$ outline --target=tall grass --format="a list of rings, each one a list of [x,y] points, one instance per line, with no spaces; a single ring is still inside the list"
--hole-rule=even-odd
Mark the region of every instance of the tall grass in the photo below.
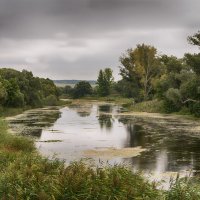
[[[140,102],[141,103],[136,103],[130,106],[129,109],[129,110],[138,112],[142,112],[157,113],[165,113],[163,105],[163,102],[155,99],[155,100]]]

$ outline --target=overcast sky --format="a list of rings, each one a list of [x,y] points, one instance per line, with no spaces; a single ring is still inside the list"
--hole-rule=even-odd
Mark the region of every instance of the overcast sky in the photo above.
[[[183,56],[185,52],[193,52],[198,51],[197,47],[193,47],[187,43],[187,36],[196,33],[200,28],[200,0],[0,0],[0,67],[11,67],[19,70],[24,69],[33,71],[34,75],[42,77],[48,77],[52,79],[96,79],[99,69],[109,67],[113,69],[116,79],[119,72],[119,57],[129,48],[135,48],[136,44],[144,43],[155,46],[158,50],[159,54],[175,55],[179,57]]]

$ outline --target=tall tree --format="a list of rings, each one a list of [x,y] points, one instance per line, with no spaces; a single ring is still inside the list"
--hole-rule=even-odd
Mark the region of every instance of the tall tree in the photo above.
[[[73,97],[76,98],[84,97],[84,96],[92,94],[92,90],[93,91],[91,86],[89,82],[85,81],[81,81],[79,82],[75,85],[73,93]]]
[[[120,74],[121,74],[123,78],[128,79],[128,80],[137,82],[138,86],[141,87],[141,91],[145,100],[149,99],[149,96],[153,90],[152,83],[153,78],[159,75],[160,69],[160,63],[158,58],[157,57],[157,49],[152,46],[151,46],[143,44],[141,45],[137,45],[136,49],[129,49],[127,55],[120,58],[121,63],[122,65],[120,68]]]
[[[99,73],[97,81],[98,89],[98,94],[101,96],[106,96],[110,94],[111,89],[114,78],[113,79],[112,70],[109,68],[105,68],[104,70],[100,70]]]

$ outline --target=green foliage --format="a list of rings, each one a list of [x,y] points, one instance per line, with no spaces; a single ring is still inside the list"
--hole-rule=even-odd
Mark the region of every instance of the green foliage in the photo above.
[[[4,104],[7,98],[7,93],[6,89],[1,81],[0,82],[0,105]]]
[[[199,179],[198,182],[196,182],[191,179],[187,177],[183,179],[179,179],[178,176],[174,183],[172,180],[171,185],[169,190],[165,192],[165,200],[195,200],[200,199],[200,188]]]
[[[134,85],[136,89],[136,90],[140,90],[139,94],[142,95],[144,100],[145,100],[149,99],[153,92],[152,82],[154,77],[159,77],[161,72],[161,65],[160,61],[157,56],[157,50],[152,46],[151,46],[143,44],[141,45],[136,45],[138,46],[134,49],[128,49],[127,54],[120,58],[120,61],[122,65],[120,68],[120,73],[123,79],[131,81]]]
[[[185,54],[185,59],[188,66],[190,66],[193,71],[198,75],[200,75],[200,53],[196,54],[191,54],[187,53],[189,54]]]
[[[83,97],[87,95],[91,95],[93,91],[91,86],[89,82],[85,81],[80,81],[80,82],[76,84],[73,90],[73,98],[78,98]]]
[[[56,87],[53,82],[49,79],[45,79],[36,77],[33,76],[32,72],[27,72],[29,71],[24,70],[20,72],[13,69],[3,68],[1,69],[0,70],[0,105],[8,107],[20,107],[27,106],[38,107],[43,105],[44,99],[48,97],[49,96],[54,95],[56,99],[57,98],[58,92]]]
[[[63,93],[70,96],[71,94],[72,96],[73,91],[72,87],[68,85],[66,85],[63,90],[64,90]]]
[[[169,88],[171,89],[168,89],[165,96],[167,101],[174,105],[175,107],[175,108],[179,109],[181,106],[181,102],[182,104],[181,99],[181,94],[179,90],[174,88]]]
[[[156,99],[148,101],[144,101],[139,103],[132,104],[132,105],[129,109],[133,110],[131,111],[142,112],[157,113],[162,113],[166,111],[163,109],[164,105],[164,102],[162,101],[160,101]]]
[[[190,36],[189,35],[188,40],[190,44],[200,46],[200,31],[198,31],[198,32],[193,35],[194,36]]]
[[[124,97],[130,98],[134,98],[134,96],[136,100],[141,99],[138,95],[139,91],[138,87],[134,84],[136,83],[123,79],[119,81],[114,85],[114,88],[118,93],[119,94],[123,96]]]
[[[182,59],[178,59],[177,57],[173,56],[162,55],[160,59],[161,63],[162,63],[164,68],[165,68],[166,73],[180,73],[180,72],[183,68],[184,63]]]
[[[200,102],[192,102],[194,103],[190,103],[189,107],[191,112],[192,113],[193,113],[195,117],[200,117]]]
[[[5,103],[7,107],[8,106],[19,107],[23,107],[24,105],[24,96],[20,91],[20,89],[17,83],[17,80],[12,78],[11,77],[10,81],[5,81],[6,84],[5,85],[6,90],[7,94],[7,98]]]
[[[56,106],[58,104],[58,100],[55,95],[51,95],[47,96],[44,100],[44,105],[49,106]]]
[[[113,82],[114,78],[113,80],[112,70],[109,68],[105,68],[104,70],[100,70],[99,73],[97,81],[97,91],[100,97],[101,96],[108,96],[110,94],[111,90],[111,89]]]

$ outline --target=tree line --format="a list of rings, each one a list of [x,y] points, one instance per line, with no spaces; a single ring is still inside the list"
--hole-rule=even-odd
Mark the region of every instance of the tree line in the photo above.
[[[181,110],[194,114],[196,116],[200,116],[200,53],[193,54],[189,53],[186,53],[183,58],[178,58],[174,56],[162,55],[158,55],[157,50],[154,46],[143,44],[139,44],[134,48],[128,49],[120,58],[119,73],[122,77],[120,81],[114,82],[111,68],[100,70],[97,80],[97,86],[93,89],[88,82],[79,82],[73,89],[68,86],[63,89],[64,93],[69,94],[76,99],[86,95],[106,96],[114,94],[128,98],[133,98],[135,102],[149,101],[155,99],[162,101],[164,110],[168,113],[173,112],[177,112]],[[195,34],[188,37],[188,42],[192,45],[200,46],[200,31]],[[82,93],[76,91],[83,91]]]
[[[0,70],[0,106],[7,107],[25,107],[23,106],[39,107],[45,105],[52,105],[56,103],[58,99],[58,91],[52,80],[42,78],[34,77],[32,73],[26,70],[24,70],[21,72],[13,69],[7,68],[3,68],[1,69]]]

